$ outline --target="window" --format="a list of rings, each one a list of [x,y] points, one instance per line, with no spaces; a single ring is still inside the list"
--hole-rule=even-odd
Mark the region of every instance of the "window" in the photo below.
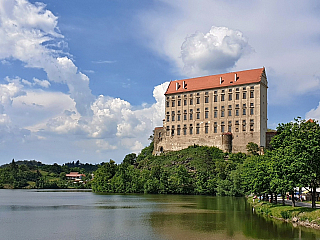
[[[175,107],[175,101],[172,101],[172,107]]]
[[[170,105],[169,101],[166,101],[166,107],[169,107],[169,103]]]
[[[250,92],[250,98],[254,98],[254,91],[252,89]]]
[[[225,110],[223,105],[221,108],[221,117],[224,117],[225,115]]]
[[[210,93],[206,92],[205,91],[205,95],[208,95]]]
[[[224,133],[225,131],[225,127],[224,122],[221,122],[221,132]]]
[[[200,98],[198,96],[196,99],[196,103],[199,104],[200,104]]]
[[[239,132],[239,122],[237,119],[235,122],[235,131],[238,132]]]
[[[184,125],[183,132],[184,135],[188,134],[187,133],[187,127],[188,126]]]
[[[209,103],[209,96],[205,96],[205,103]]]
[[[174,135],[175,126],[173,124],[171,131],[171,136],[175,136]]]
[[[193,133],[193,125],[191,123],[189,129],[190,135],[194,134]]]
[[[190,109],[189,119],[192,120],[193,120],[193,111],[194,110]]]
[[[250,131],[254,131],[254,120],[252,119],[250,119]]]
[[[184,106],[188,105],[187,104],[187,99],[184,99]]]
[[[250,115],[254,115],[254,108],[250,108]]]
[[[184,110],[184,120],[187,120],[187,110]]]
[[[181,106],[181,100],[179,98],[178,102],[178,106]]]
[[[181,131],[180,125],[177,125],[177,135],[180,135],[180,131]]]
[[[170,115],[165,116],[167,117],[166,121],[169,122],[170,120]]]
[[[225,93],[225,90],[222,90],[222,93]]]
[[[235,112],[235,116],[239,116],[239,109],[236,109]]]
[[[209,117],[209,112],[208,108],[205,108],[205,119],[208,119]]]
[[[175,113],[176,112],[172,111],[172,121],[175,121]]]
[[[232,116],[232,110],[228,110],[228,116]]]
[[[228,100],[231,101],[232,99],[232,94],[229,94],[228,96]]]
[[[236,91],[239,91],[239,88],[236,88]]]
[[[246,87],[243,87],[243,91],[246,91]]]
[[[208,123],[205,123],[205,132],[207,135],[209,131],[209,127]]]
[[[236,100],[239,100],[239,93],[236,93]]]
[[[228,121],[228,132],[231,132],[232,128],[232,122],[230,121]]]
[[[200,132],[200,125],[201,124],[197,123],[196,130],[196,134],[199,134]]]
[[[214,133],[217,133],[217,122],[214,122]]]
[[[190,105],[193,105],[193,99],[191,97],[190,101]]]
[[[242,131],[246,131],[246,120],[243,120],[242,127]]]
[[[246,115],[246,110],[247,109],[243,108],[243,115]]]
[[[181,121],[181,114],[178,114],[177,119],[177,121]]]
[[[168,125],[166,128],[166,135],[169,136],[170,131],[170,127]]]
[[[216,95],[214,95],[214,102],[217,102],[218,96]]]
[[[225,95],[223,93],[221,96],[221,101],[224,101],[225,97]]]
[[[217,91],[214,91],[214,94],[217,94]]]
[[[197,119],[200,119],[200,113],[198,111],[196,115]]]
[[[218,111],[216,110],[214,110],[214,118],[217,118]]]
[[[243,99],[246,99],[246,92],[243,92]]]
[[[229,93],[232,92],[232,89],[229,89]]]

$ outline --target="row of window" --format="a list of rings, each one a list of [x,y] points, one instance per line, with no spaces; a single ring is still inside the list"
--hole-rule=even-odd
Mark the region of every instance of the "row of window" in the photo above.
[[[180,135],[187,135],[188,132],[190,135],[194,134],[194,125],[190,123],[188,127],[185,123],[182,128],[181,125],[177,125],[177,129],[175,129],[175,125],[172,125],[170,130],[170,126],[167,126],[166,130],[168,135],[174,136],[175,134]],[[221,133],[225,133],[226,131],[231,133],[232,131],[232,121],[228,121],[227,126],[226,126],[224,121],[222,121],[220,126],[218,130],[218,126],[217,122],[214,122],[212,128],[213,126],[213,133],[218,133],[219,129]],[[236,132],[243,131],[247,131],[247,124],[246,120],[242,120],[242,124],[240,127],[239,120],[235,121],[234,131]],[[204,133],[207,134],[210,132],[210,127],[209,123],[205,123],[204,128]],[[254,120],[250,118],[249,129],[250,131],[254,131]],[[195,127],[195,134],[200,134],[200,125],[198,122]]]
[[[232,116],[232,105],[228,105],[228,109],[226,111],[224,107],[225,106],[221,106],[220,115],[221,117],[225,117],[226,112],[228,116]],[[193,109],[189,109],[189,114],[186,109],[185,111],[184,109],[183,116],[183,120],[193,120],[194,116]],[[250,102],[250,107],[248,111],[249,115],[254,115],[254,104]],[[239,104],[236,104],[236,108],[235,108],[234,113],[235,117],[240,115],[240,111]],[[246,104],[243,104],[242,109],[242,115],[247,115],[247,111]],[[213,116],[213,118],[218,118],[218,111],[217,107],[214,107]],[[175,121],[176,120],[176,116],[175,111],[171,111],[171,121]],[[209,118],[209,108],[205,108],[205,111],[204,118],[207,119]],[[177,112],[177,121],[181,121],[181,112],[179,109]],[[196,114],[196,119],[200,119],[200,108],[197,108]],[[166,112],[166,121],[169,122],[170,120],[170,112]]]
[[[185,99],[179,99],[180,94],[178,97],[177,104],[177,106],[181,106],[182,102],[184,106],[186,106],[189,100],[189,105],[193,105],[194,103],[193,104],[194,101],[193,94],[190,94],[190,97],[188,101],[187,97],[186,99],[187,95],[184,95]],[[219,97],[218,96],[217,91],[214,91],[213,100],[213,102],[218,102]],[[221,101],[225,101],[225,95],[224,90],[221,91],[223,91],[220,95],[220,99]],[[171,103],[171,107],[175,107],[176,103],[176,102],[173,95],[172,98]],[[242,93],[242,99],[247,99],[247,93],[248,92],[244,91]],[[235,94],[235,100],[240,100],[240,94],[241,93],[237,92]],[[205,103],[209,103],[209,96],[207,95],[204,96],[204,101]],[[230,93],[228,95],[228,101],[232,101],[233,97],[233,95],[234,94]],[[254,90],[250,90],[250,98],[254,98]],[[170,104],[169,97],[167,97],[166,106],[166,107],[170,107]],[[196,99],[196,104],[200,104],[200,96],[198,97],[197,95]],[[208,92],[204,93],[207,94],[208,94]],[[199,93],[196,94],[198,95]]]

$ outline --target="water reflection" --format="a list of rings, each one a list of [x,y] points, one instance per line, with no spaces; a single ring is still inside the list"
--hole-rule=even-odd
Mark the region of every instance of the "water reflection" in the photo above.
[[[292,226],[292,224],[267,220],[254,214],[244,198],[170,195],[130,195],[94,194],[90,192],[67,192],[19,190],[0,190],[0,239],[87,239],[182,239],[302,239],[320,239],[320,231]]]

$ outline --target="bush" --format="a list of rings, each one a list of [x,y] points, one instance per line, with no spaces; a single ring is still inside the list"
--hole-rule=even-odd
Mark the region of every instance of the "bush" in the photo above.
[[[282,217],[282,218],[287,219],[291,218],[292,216],[291,212],[287,211],[281,211],[280,213]]]

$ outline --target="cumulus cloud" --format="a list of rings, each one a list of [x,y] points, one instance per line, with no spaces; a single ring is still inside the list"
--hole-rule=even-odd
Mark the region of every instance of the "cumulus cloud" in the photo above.
[[[312,109],[308,112],[306,114],[305,119],[315,119],[319,121],[320,121],[320,101],[319,104],[316,108]]]
[[[33,78],[34,84],[34,85],[38,85],[44,88],[49,88],[50,84],[51,85],[49,81],[45,80],[40,80],[36,78]]]
[[[213,74],[218,72],[213,70],[220,69],[219,72],[244,70],[265,66],[269,82],[270,104],[291,104],[296,100],[297,96],[320,90],[320,84],[319,77],[320,73],[318,65],[320,53],[320,47],[318,43],[319,29],[314,27],[320,24],[320,17],[314,10],[318,3],[316,0],[294,1],[285,0],[280,2],[275,0],[261,1],[245,1],[239,2],[235,1],[203,0],[196,3],[192,0],[160,0],[164,7],[153,11],[149,10],[140,12],[138,18],[143,28],[141,32],[147,41],[145,41],[153,51],[176,65],[175,71],[185,75],[184,67],[189,72],[194,69],[194,75]],[[247,42],[253,49],[252,53],[247,55],[241,50],[235,50],[234,52],[241,55],[224,55],[222,51],[217,53],[215,48],[210,49],[207,45],[211,40],[204,36],[214,36],[206,32],[212,26],[224,26],[230,29],[241,31],[247,40],[237,42],[236,46],[242,46]],[[180,48],[183,43],[188,49],[186,57],[181,53]],[[221,64],[215,61],[214,55],[221,54]],[[188,41],[192,44],[189,48]],[[190,35],[190,39],[184,38]],[[207,50],[202,53],[201,49]],[[191,36],[195,31],[199,31]]]
[[[215,27],[213,26],[208,33],[197,32],[186,38],[181,47],[181,57],[184,64],[184,70],[188,76],[197,76],[212,73],[224,72],[235,66],[236,62],[249,50],[247,40],[240,31],[236,31],[225,27]]]
[[[47,74],[49,81],[64,83],[69,87],[70,96],[75,100],[77,109],[82,115],[86,116],[91,114],[90,105],[94,99],[89,88],[89,80],[87,76],[80,72],[71,59],[66,56],[60,56],[63,55],[62,50],[57,50],[51,46],[60,47],[63,36],[57,27],[57,17],[53,15],[51,11],[45,9],[45,5],[40,3],[32,4],[25,0],[4,0],[0,2],[0,59],[6,60],[10,58],[17,59],[25,63],[26,67],[39,68],[43,69]],[[41,82],[42,86],[49,85],[45,82]]]
[[[70,144],[70,149],[77,149],[80,145],[82,153],[89,151],[101,152],[120,150],[126,152],[130,151],[139,152],[143,146],[148,144],[148,138],[155,126],[161,126],[164,109],[164,93],[169,83],[167,82],[155,87],[153,93],[156,103],[148,105],[133,106],[128,102],[121,99],[102,95],[94,98],[89,87],[89,78],[84,74],[80,72],[68,53],[63,53],[64,40],[57,26],[57,17],[47,10],[45,5],[40,3],[32,4],[25,0],[2,0],[0,4],[0,59],[4,65],[11,59],[21,61],[28,68],[36,68],[44,70],[47,75],[47,80],[41,80],[35,77],[31,80],[22,79],[18,77],[11,79],[7,77],[5,84],[0,84],[0,130],[2,142],[8,142],[1,147],[9,146],[14,142],[25,142],[25,145],[19,145],[20,149],[26,146],[43,146],[41,150],[48,148],[58,141]],[[66,84],[69,89],[69,93],[53,92],[49,90],[52,82]],[[108,64],[116,61],[98,61],[94,63]],[[66,146],[58,144],[61,148],[68,150]]]

